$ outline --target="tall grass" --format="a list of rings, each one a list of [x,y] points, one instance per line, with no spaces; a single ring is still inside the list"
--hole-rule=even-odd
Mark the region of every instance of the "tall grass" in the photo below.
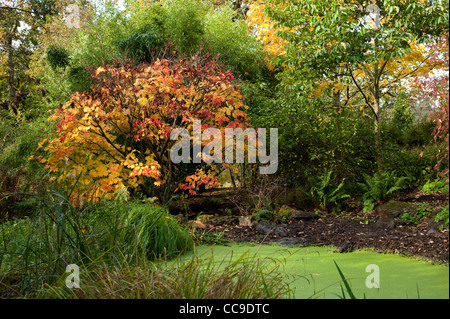
[[[116,201],[86,205],[83,209],[77,209],[61,194],[55,193],[49,200],[38,199],[35,214],[31,217],[0,223],[0,295],[14,293],[14,295],[24,297],[33,296],[39,288],[45,284],[51,284],[63,275],[68,264],[76,264],[82,267],[91,268],[98,264],[106,264],[110,266],[126,264],[130,265],[139,264],[144,258],[164,255],[170,257],[192,248],[192,238],[175,220],[169,218],[164,209],[137,202],[120,202]]]
[[[25,295],[44,282],[53,280],[59,277],[69,263],[86,263],[89,255],[91,254],[87,236],[83,231],[78,217],[73,206],[60,194],[55,194],[51,201],[37,201],[35,216],[0,224],[1,235],[0,242],[0,277],[3,283],[11,282]]]
[[[80,289],[71,290],[64,287],[64,277],[55,285],[45,287],[41,294],[42,298],[121,299],[135,298],[140,299],[275,299],[292,297],[293,293],[288,284],[288,275],[280,269],[281,263],[269,258],[260,259],[253,255],[245,253],[234,260],[226,257],[220,260],[216,259],[213,254],[208,256],[201,255],[183,259],[179,258],[174,261],[167,262],[160,259],[154,262],[146,262],[136,267],[124,264],[110,268],[105,265],[83,273],[83,279]]]
[[[276,298],[290,297],[290,291],[286,279],[288,275],[279,270],[280,263],[268,259],[260,260],[255,256],[243,255],[238,258],[217,261],[214,257],[195,256],[184,260],[181,255],[194,247],[192,237],[163,208],[137,202],[110,202],[84,205],[83,209],[77,209],[62,195],[55,193],[49,201],[38,198],[35,216],[10,221],[0,224],[0,296],[11,298],[162,298]],[[77,264],[80,269],[80,289],[70,289],[65,286],[65,278],[69,275],[65,271],[67,264]]]
[[[193,249],[193,242],[191,236],[179,226],[177,221],[170,216],[165,209],[160,208],[147,205],[142,205],[133,208],[129,213],[125,221],[125,228],[128,228],[127,233],[128,242],[136,239],[144,248],[146,254],[149,259],[153,259],[161,257],[171,258],[176,256],[184,251]]]

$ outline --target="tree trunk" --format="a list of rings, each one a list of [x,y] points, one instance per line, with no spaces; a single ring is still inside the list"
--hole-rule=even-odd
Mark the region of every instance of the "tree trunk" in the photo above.
[[[375,141],[374,142],[375,150],[376,154],[377,168],[378,173],[382,173],[384,170],[384,160],[383,149],[381,141],[381,134],[379,118],[380,117],[376,116],[374,122]]]
[[[246,188],[245,173],[245,163],[242,163],[241,179],[241,183],[240,183],[242,188]]]
[[[228,167],[230,176],[230,178],[233,188],[236,188],[236,184],[233,171],[232,171],[231,167]]]
[[[379,71],[378,60],[374,65],[373,89],[374,107],[373,107],[375,115],[374,121],[375,143],[375,148],[377,165],[377,169],[378,173],[382,173],[384,170],[384,160],[382,143],[381,139],[380,120],[379,116],[380,112],[380,102],[379,83],[378,78],[379,80]]]
[[[379,82],[381,75],[379,69],[379,61],[377,58],[374,66],[373,83],[374,104],[375,116],[375,146],[377,165],[377,170],[380,175],[384,170],[384,159],[382,142],[380,126],[380,91]],[[379,9],[380,5],[379,1],[374,1],[378,9],[378,12],[376,12],[375,29],[378,30],[380,29],[379,18]],[[376,36],[374,39],[374,51],[377,55],[378,45],[378,40]]]

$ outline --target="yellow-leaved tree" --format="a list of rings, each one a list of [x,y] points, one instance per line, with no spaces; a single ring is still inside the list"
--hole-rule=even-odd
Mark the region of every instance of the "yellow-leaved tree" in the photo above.
[[[380,128],[381,110],[386,104],[386,98],[393,97],[410,81],[417,76],[429,74],[433,69],[442,67],[442,63],[432,59],[435,52],[431,49],[448,28],[448,1],[430,2],[422,0],[409,1],[399,0],[373,2],[360,0],[296,0],[288,1],[271,0],[253,5],[253,13],[249,12],[250,23],[256,35],[261,39],[273,58],[270,62],[281,69],[280,79],[289,87],[293,82],[298,87],[305,87],[314,82],[316,97],[327,96],[331,98],[330,106],[338,108],[350,107],[373,119],[374,141],[378,170],[383,171],[384,162]]]

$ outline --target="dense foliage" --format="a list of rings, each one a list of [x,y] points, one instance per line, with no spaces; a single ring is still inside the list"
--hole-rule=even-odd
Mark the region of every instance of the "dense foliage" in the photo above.
[[[78,191],[72,194],[86,200],[98,200],[123,188],[133,190],[138,189],[148,196],[157,195],[162,201],[164,192],[172,193],[179,183],[189,180],[191,175],[204,173],[195,167],[183,168],[176,165],[170,160],[169,151],[176,142],[171,140],[171,132],[176,128],[186,128],[192,133],[194,119],[201,120],[202,130],[211,127],[221,128],[223,135],[225,126],[245,129],[247,118],[241,95],[232,82],[233,76],[230,72],[221,70],[214,58],[198,55],[189,60],[174,62],[159,60],[150,65],[112,67],[110,66],[100,67],[95,71],[92,92],[79,92],[72,95],[70,100],[54,113],[49,119],[56,122],[56,137],[40,142],[50,154],[48,159],[40,159],[51,172],[59,173],[58,180],[68,188],[75,187]],[[203,174],[197,178],[192,188],[208,183],[213,184],[213,179]]]
[[[287,185],[298,187],[311,194],[317,186],[317,176],[325,176],[332,170],[335,177],[327,186],[338,188],[346,194],[361,196],[363,192],[358,185],[376,172],[392,174],[405,178],[404,188],[416,187],[440,174],[448,175],[448,100],[447,77],[441,75],[448,60],[448,45],[446,41],[446,3],[427,3],[419,0],[408,6],[401,1],[380,2],[379,22],[362,2],[293,1],[286,3],[273,0],[266,3],[234,1],[232,6],[222,1],[165,1],[150,3],[135,0],[126,2],[124,10],[119,10],[113,2],[105,1],[96,7],[85,1],[78,4],[79,14],[77,27],[73,27],[55,13],[66,8],[69,2],[54,6],[42,4],[48,14],[39,17],[39,32],[24,33],[23,38],[39,39],[39,44],[26,54],[28,69],[26,76],[16,72],[25,81],[13,86],[24,105],[5,110],[4,133],[9,124],[26,132],[33,121],[42,122],[45,118],[43,110],[54,112],[51,119],[57,122],[56,135],[41,135],[41,144],[29,146],[24,157],[33,159],[35,173],[37,161],[45,162],[50,174],[41,169],[39,175],[60,182],[58,187],[69,190],[76,185],[73,198],[100,200],[123,188],[135,195],[156,196],[166,202],[176,188],[194,192],[200,184],[217,185],[210,169],[196,165],[172,165],[167,156],[169,130],[176,126],[186,127],[196,118],[201,119],[205,127],[245,126],[279,128],[279,175]],[[10,160],[24,138],[2,133],[5,169],[3,189],[30,191],[36,184],[24,182],[13,174],[31,166]],[[219,171],[228,173],[233,185],[249,185],[254,176],[249,167],[236,165]],[[24,14],[14,18],[27,20],[28,1],[17,3],[17,9]],[[16,20],[2,9],[2,14],[14,24]],[[35,144],[39,136],[27,139]],[[435,97],[438,104],[430,103],[430,97]],[[4,93],[6,105],[12,100]],[[21,56],[21,52],[12,50],[13,55]],[[436,107],[431,118],[426,114]]]
[[[364,216],[400,192],[418,190],[428,193],[448,193],[449,164],[448,1],[382,0],[375,5],[363,0],[226,1],[222,0],[125,0],[118,5],[115,0],[14,0],[0,6],[0,228],[0,271],[23,293],[36,292],[49,276],[56,288],[43,292],[51,296],[63,296],[59,284],[65,265],[74,259],[88,269],[100,259],[106,266],[91,283],[109,278],[110,265],[142,266],[139,258],[156,259],[166,254],[169,258],[193,247],[192,226],[180,226],[181,219],[166,212],[171,201],[181,196],[180,202],[208,188],[238,186],[251,200],[234,204],[241,215],[253,215],[253,220],[275,220],[287,222],[291,206],[320,214],[341,214],[356,206]],[[278,171],[273,175],[258,175],[258,164],[246,162],[216,165],[205,163],[173,163],[169,153],[178,140],[170,139],[173,128],[187,129],[192,147],[195,120],[201,120],[201,129],[217,128],[222,138],[226,128],[278,128]],[[448,204],[432,217],[448,229]],[[273,281],[261,296],[280,296],[283,289]],[[249,268],[232,274],[262,282]],[[432,214],[427,210],[413,218],[418,223]],[[86,292],[94,296],[104,292],[105,287]],[[204,297],[217,287],[205,285]],[[180,271],[198,264],[183,264]],[[248,296],[248,291],[238,291],[235,295]],[[220,296],[236,296],[227,290]],[[192,296],[173,291],[174,296]]]

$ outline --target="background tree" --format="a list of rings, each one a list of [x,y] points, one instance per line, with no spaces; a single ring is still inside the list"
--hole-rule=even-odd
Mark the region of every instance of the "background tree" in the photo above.
[[[42,27],[48,17],[55,14],[60,6],[54,0],[13,0],[9,1],[1,1],[0,6],[0,46],[2,54],[6,55],[7,78],[3,79],[6,83],[8,94],[8,107],[16,113],[20,104],[24,104],[24,99],[26,94],[24,85],[31,80],[23,74],[28,68],[29,57],[32,51],[37,45],[39,33],[42,31]]]
[[[448,64],[449,60],[448,39],[448,32],[430,49],[434,54],[432,58],[434,63],[441,63],[444,65],[443,69],[436,73],[423,76],[416,77],[411,86],[411,97],[415,103],[419,106],[429,103],[432,107],[430,118],[434,125],[433,130],[433,142],[439,146],[436,156],[438,161],[433,167],[440,175],[445,177],[448,183],[449,175],[449,90],[448,92],[449,85]]]
[[[288,42],[285,55],[278,55],[278,64],[285,67],[282,77],[286,79],[286,84],[298,86],[303,82],[310,80],[320,83],[325,81],[327,87],[330,82],[334,88],[335,100],[340,101],[339,92],[346,92],[349,98],[351,89],[358,93],[357,100],[363,100],[360,106],[364,107],[373,121],[374,139],[378,169],[382,171],[384,164],[380,126],[380,113],[384,105],[383,94],[395,84],[421,73],[427,56],[422,60],[412,62],[413,66],[405,69],[400,60],[414,50],[414,46],[427,41],[435,40],[447,29],[448,19],[448,2],[406,1],[378,1],[374,3],[363,1],[291,1],[287,4],[283,1],[269,0],[265,11],[279,29],[276,35]],[[371,16],[371,8],[380,8],[375,11]],[[375,14],[378,18],[375,23]]]

